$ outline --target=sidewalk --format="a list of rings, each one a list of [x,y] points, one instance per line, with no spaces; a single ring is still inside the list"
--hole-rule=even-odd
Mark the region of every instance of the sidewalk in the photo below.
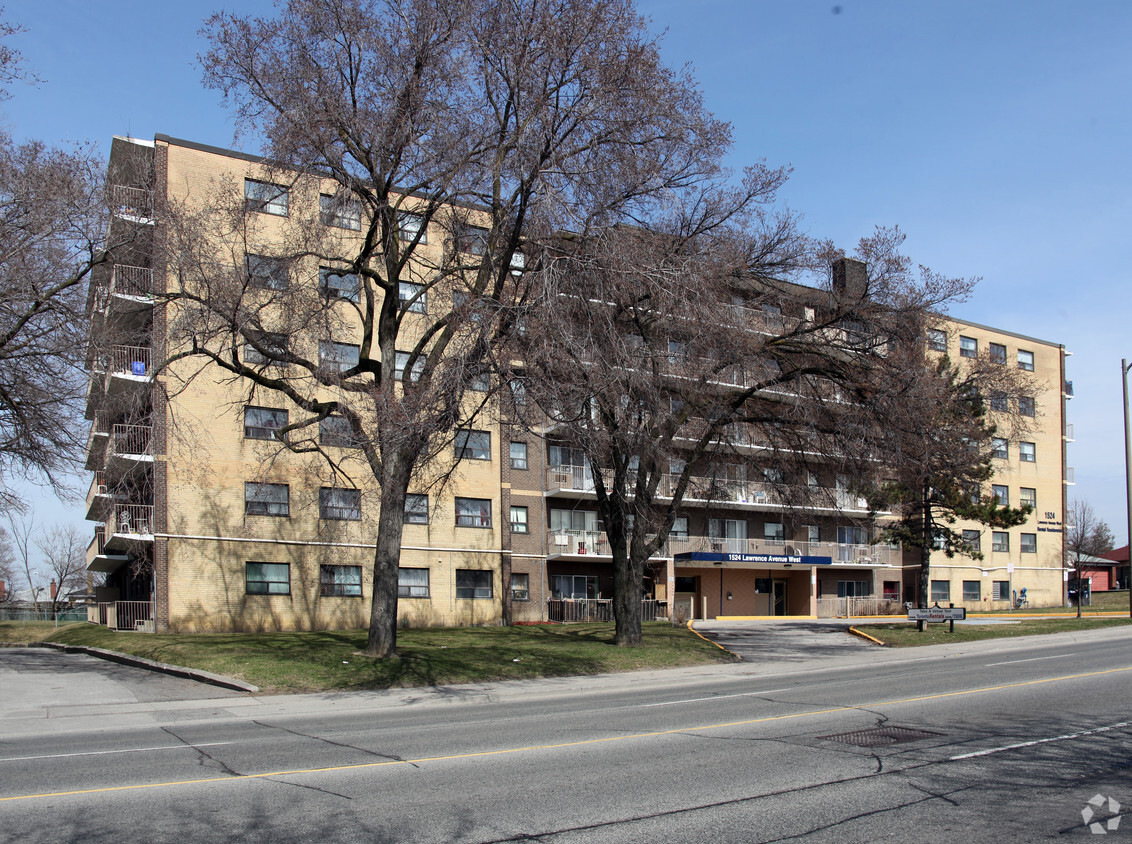
[[[87,732],[95,730],[141,728],[177,724],[356,713],[381,713],[409,708],[442,707],[539,700],[574,693],[598,694],[636,689],[664,689],[677,693],[686,686],[733,682],[738,679],[780,677],[835,668],[869,668],[972,653],[1001,654],[1037,646],[1084,642],[1094,646],[1108,641],[1132,639],[1132,627],[1117,628],[890,650],[865,644],[849,649],[812,653],[781,651],[764,653],[762,658],[730,664],[615,674],[510,681],[494,683],[353,692],[276,695],[241,694],[212,689],[217,695],[193,700],[58,702],[26,699],[19,709],[0,707],[0,735],[17,736]],[[781,623],[771,629],[783,630]]]

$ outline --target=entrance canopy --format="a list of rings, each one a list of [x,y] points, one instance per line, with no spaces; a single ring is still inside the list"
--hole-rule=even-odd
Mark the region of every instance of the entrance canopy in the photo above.
[[[673,561],[677,565],[693,565],[700,564],[723,565],[736,565],[743,568],[754,566],[765,567],[788,566],[827,566],[832,564],[832,558],[827,556],[730,553],[696,551],[676,554]]]

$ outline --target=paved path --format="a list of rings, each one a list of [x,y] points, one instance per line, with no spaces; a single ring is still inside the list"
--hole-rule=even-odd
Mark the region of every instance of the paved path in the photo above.
[[[700,633],[748,661],[764,665],[799,663],[827,657],[859,654],[878,647],[848,632],[851,622],[846,620],[752,621],[710,621],[696,621],[693,626]]]
[[[125,666],[88,656],[38,648],[0,648],[0,710],[5,718],[28,717],[54,717],[79,707],[103,706],[112,707],[173,701],[233,698],[243,697],[240,693],[143,669]]]

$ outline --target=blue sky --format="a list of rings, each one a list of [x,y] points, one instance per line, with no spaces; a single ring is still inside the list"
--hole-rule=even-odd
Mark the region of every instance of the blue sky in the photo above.
[[[665,36],[662,49],[671,64],[692,64],[711,110],[734,125],[734,165],[761,158],[795,168],[781,198],[803,214],[807,231],[849,247],[877,225],[899,225],[908,235],[906,251],[916,260],[946,274],[984,278],[972,299],[951,309],[954,316],[1065,344],[1077,396],[1068,406],[1076,437],[1068,452],[1078,480],[1069,497],[1088,498],[1122,543],[1126,536],[1120,359],[1132,359],[1127,244],[1132,226],[1132,108],[1132,3],[957,0],[697,0],[640,0],[639,8]],[[44,82],[37,87],[16,86],[14,99],[0,107],[7,127],[19,137],[95,141],[106,150],[114,133],[150,138],[157,132],[225,147],[235,146],[231,121],[216,93],[202,89],[197,61],[200,22],[215,8],[269,15],[273,4],[260,0],[154,2],[137,0],[7,0],[5,16],[30,30],[12,40]],[[82,510],[29,491],[41,521],[82,521]]]

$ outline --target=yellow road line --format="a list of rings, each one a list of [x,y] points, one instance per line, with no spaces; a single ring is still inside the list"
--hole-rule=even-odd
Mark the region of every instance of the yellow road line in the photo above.
[[[261,779],[275,777],[368,769],[398,765],[417,765],[426,763],[496,756],[525,752],[567,748],[741,726],[837,713],[982,693],[1131,671],[1132,665],[1119,668],[950,692],[825,709],[675,729],[581,740],[562,743],[509,748],[450,755],[305,769],[299,769],[199,779],[106,787],[69,791],[0,797],[0,802],[114,792]]]

